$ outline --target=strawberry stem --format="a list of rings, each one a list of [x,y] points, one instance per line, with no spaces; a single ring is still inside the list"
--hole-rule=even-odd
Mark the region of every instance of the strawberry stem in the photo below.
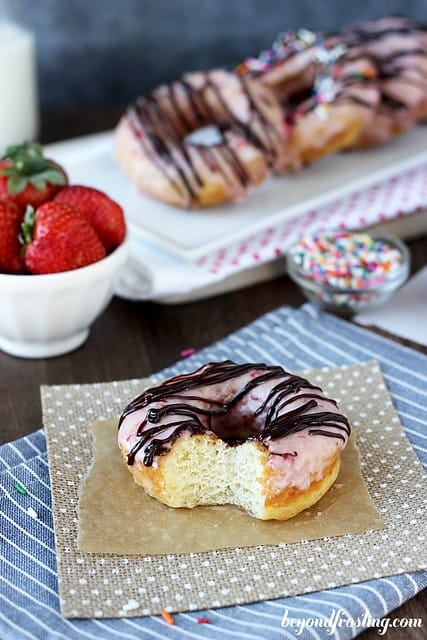
[[[19,157],[34,158],[43,158],[43,151],[42,146],[38,143],[33,143],[25,142],[20,145],[11,145],[6,148],[4,159],[8,159],[13,160],[21,158]]]
[[[10,195],[16,195],[22,192],[28,184],[32,184],[39,189],[44,189],[47,183],[58,185],[65,185],[67,180],[62,170],[52,161],[44,158],[41,145],[37,143],[29,143],[27,142],[21,145],[16,145],[8,147],[5,154],[4,159],[11,161],[11,165],[1,169],[1,173],[8,177],[7,187]]]

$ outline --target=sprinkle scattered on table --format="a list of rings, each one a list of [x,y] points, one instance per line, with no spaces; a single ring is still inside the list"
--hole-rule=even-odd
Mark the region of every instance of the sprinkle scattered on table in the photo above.
[[[209,618],[205,616],[203,617],[201,617],[197,618],[197,623],[200,624],[205,624],[209,623]]]
[[[164,610],[161,613],[162,616],[166,623],[170,625],[174,625],[175,623],[174,619],[172,616],[168,611]]]
[[[196,349],[194,348],[188,348],[181,350],[180,354],[182,358],[183,357],[188,357],[192,355],[196,352]]]
[[[39,517],[37,511],[32,507],[28,507],[27,510],[27,514],[34,519],[36,519],[36,521]]]
[[[24,486],[22,486],[19,482],[15,482],[15,488],[20,494],[24,495],[28,495],[28,493]]]

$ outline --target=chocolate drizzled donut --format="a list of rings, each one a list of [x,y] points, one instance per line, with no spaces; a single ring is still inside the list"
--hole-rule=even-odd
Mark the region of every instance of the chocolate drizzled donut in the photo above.
[[[186,198],[189,206],[197,199],[197,190],[204,185],[204,178],[196,166],[195,157],[200,156],[205,164],[221,174],[225,181],[230,180],[229,171],[244,191],[250,184],[251,178],[245,165],[236,153],[229,139],[232,134],[244,139],[262,153],[269,168],[274,170],[283,148],[283,131],[279,118],[272,118],[269,111],[279,108],[273,102],[273,97],[259,87],[253,80],[223,71],[214,70],[209,72],[189,73],[168,85],[163,85],[137,100],[128,110],[128,121],[144,152],[156,166],[179,196]],[[225,79],[234,81],[247,104],[249,117],[245,119],[239,115],[225,95],[221,85]],[[188,136],[195,131],[210,126],[216,126],[216,143],[207,145],[194,142]]]
[[[229,445],[235,446],[245,441],[252,440],[264,444],[269,440],[278,440],[307,429],[309,435],[336,438],[345,442],[350,433],[350,426],[346,417],[333,407],[337,407],[336,401],[324,397],[320,388],[311,384],[307,379],[284,371],[282,367],[263,364],[237,364],[228,360],[220,363],[210,363],[191,373],[174,377],[155,387],[149,388],[131,402],[124,411],[119,422],[119,429],[126,417],[142,409],[146,410],[136,432],[138,440],[127,456],[128,465],[132,465],[138,452],[144,447],[143,465],[151,466],[155,456],[165,454],[184,431],[192,435],[212,432]],[[263,394],[261,387],[266,382],[270,388],[251,415],[243,415],[239,410],[247,397],[257,391]],[[214,385],[219,385],[235,380],[236,390],[228,397],[209,397],[209,389]],[[320,401],[330,404],[331,410],[315,410]],[[251,374],[248,380],[239,383],[239,378]],[[165,438],[161,435],[169,431]]]

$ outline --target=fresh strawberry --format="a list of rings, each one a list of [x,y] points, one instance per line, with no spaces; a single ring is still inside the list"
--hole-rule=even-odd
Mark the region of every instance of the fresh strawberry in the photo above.
[[[87,219],[76,210],[68,204],[51,201],[41,205],[35,212],[32,207],[28,207],[22,227],[22,234],[25,245],[24,261],[27,268],[32,274],[43,274],[67,271],[79,268],[95,262],[106,256],[105,248]]]
[[[126,228],[123,211],[121,207],[104,193],[93,188],[77,185],[63,187],[55,198],[55,201],[60,202],[67,203],[80,210],[82,214],[86,216],[92,225],[108,252],[120,245],[125,236]]]
[[[0,163],[0,200],[10,200],[14,202],[24,211],[27,205],[31,205],[36,208],[45,202],[52,199],[62,186],[66,185],[68,181],[64,170],[59,165],[43,156],[42,147],[38,144],[25,143],[21,145],[11,146],[6,150],[5,157]]]
[[[12,202],[0,201],[0,272],[14,274],[23,273],[25,270],[24,262],[21,254],[22,246],[19,240],[22,218],[21,210]]]

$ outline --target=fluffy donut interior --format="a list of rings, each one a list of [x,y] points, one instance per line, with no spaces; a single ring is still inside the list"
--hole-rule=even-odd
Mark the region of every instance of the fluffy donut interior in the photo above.
[[[196,435],[189,438],[180,439],[174,443],[168,455],[159,458],[157,467],[146,467],[139,462],[129,468],[137,484],[141,485],[147,493],[168,506],[192,508],[201,505],[236,505],[258,519],[272,519],[285,520],[316,503],[329,489],[337,477],[340,465],[339,457],[333,461],[325,471],[321,480],[313,479],[309,488],[303,492],[297,487],[289,487],[272,497],[270,490],[270,482],[274,474],[267,464],[269,455],[267,449],[259,443],[249,441],[233,448],[219,438]]]

